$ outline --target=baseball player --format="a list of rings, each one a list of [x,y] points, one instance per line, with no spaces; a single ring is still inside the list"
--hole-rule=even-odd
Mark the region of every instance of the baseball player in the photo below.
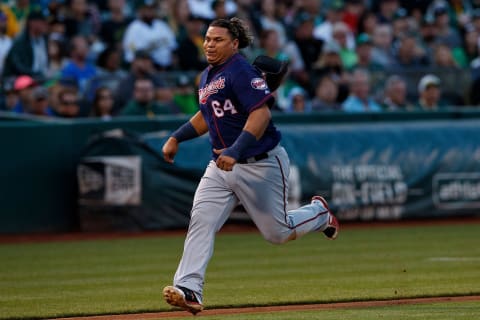
[[[196,190],[192,206],[190,223],[184,246],[183,255],[174,277],[173,286],[164,287],[163,293],[166,302],[195,314],[203,310],[202,293],[206,269],[213,252],[215,235],[227,220],[232,210],[241,203],[266,240],[278,244],[293,240],[313,231],[323,232],[328,239],[336,239],[339,229],[338,221],[330,211],[326,202],[321,196],[314,196],[310,204],[287,212],[287,204],[289,165],[289,158],[284,148],[280,145],[281,135],[272,122],[270,108],[274,102],[271,89],[259,70],[253,66],[239,53],[239,49],[247,47],[252,39],[241,19],[217,19],[208,26],[203,47],[209,66],[202,72],[199,87],[199,100],[200,110],[170,136],[164,145],[162,150],[165,161],[172,163],[181,142],[208,133],[212,147],[212,158]]]

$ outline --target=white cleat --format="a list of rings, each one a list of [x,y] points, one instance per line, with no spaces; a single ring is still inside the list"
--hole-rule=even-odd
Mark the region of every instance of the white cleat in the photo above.
[[[173,306],[179,307],[195,315],[203,310],[203,306],[198,300],[192,290],[183,287],[175,286],[166,286],[163,290],[163,294],[166,302]]]

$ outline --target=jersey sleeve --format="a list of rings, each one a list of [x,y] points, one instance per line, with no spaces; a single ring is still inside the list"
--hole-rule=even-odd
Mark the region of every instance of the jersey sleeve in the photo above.
[[[275,99],[271,93],[266,82],[255,68],[250,65],[246,65],[232,77],[232,89],[235,96],[240,105],[244,108],[245,111],[249,113],[254,110],[266,104],[270,107],[272,107]]]

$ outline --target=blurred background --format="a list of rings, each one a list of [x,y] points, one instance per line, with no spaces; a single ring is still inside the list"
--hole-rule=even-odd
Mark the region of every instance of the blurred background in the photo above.
[[[110,0],[98,1],[76,0],[2,0],[0,4],[0,140],[4,155],[0,161],[1,233],[84,230],[94,228],[158,229],[184,227],[187,222],[191,197],[209,154],[206,138],[188,145],[174,167],[164,167],[160,155],[161,145],[168,133],[197,111],[197,77],[207,65],[202,53],[203,35],[212,19],[238,17],[246,22],[255,38],[253,45],[241,52],[251,61],[261,54],[291,62],[288,76],[277,91],[273,113],[284,134],[283,143],[292,157],[291,205],[300,204],[319,192],[327,197],[341,220],[365,220],[476,215],[480,206],[480,177],[478,140],[480,88],[480,1],[447,0],[303,0],[299,1],[247,0]]]

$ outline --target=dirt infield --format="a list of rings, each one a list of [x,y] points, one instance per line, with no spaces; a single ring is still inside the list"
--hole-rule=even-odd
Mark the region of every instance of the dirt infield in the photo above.
[[[215,309],[204,310],[197,316],[231,315],[236,314],[266,313],[288,311],[298,311],[344,309],[351,308],[363,308],[398,305],[440,303],[470,301],[480,301],[480,296],[477,295],[473,296],[441,297],[384,300],[360,301],[356,302],[343,302],[320,304],[294,305],[256,307],[235,308]],[[170,311],[168,312],[149,313],[133,314],[109,315],[82,317],[58,318],[50,320],[136,320],[159,319],[171,319],[185,317],[191,314],[185,311]]]

